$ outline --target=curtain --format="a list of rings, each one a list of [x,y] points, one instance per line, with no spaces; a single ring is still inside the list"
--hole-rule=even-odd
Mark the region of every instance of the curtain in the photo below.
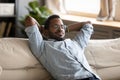
[[[97,20],[103,21],[104,20],[114,20],[115,14],[115,8],[116,2],[115,1],[117,0],[101,0],[101,4],[100,2],[101,6],[99,7],[101,7],[100,11],[98,15]]]
[[[115,16],[115,21],[120,21],[120,0],[118,0],[116,1],[116,5]]]
[[[115,20],[115,14],[116,16],[115,11],[116,13],[115,9],[116,11],[116,6],[117,0],[99,0],[101,1],[100,4],[100,11],[98,15],[97,20],[101,21],[108,20]],[[45,4],[52,12],[56,14],[57,13],[67,13],[67,10],[66,12],[65,7],[64,0],[43,0]]]
[[[64,5],[64,0],[45,0],[45,5],[54,13],[66,13]]]

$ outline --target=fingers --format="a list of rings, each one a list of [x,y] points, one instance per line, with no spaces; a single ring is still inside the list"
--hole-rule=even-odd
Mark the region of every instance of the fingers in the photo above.
[[[91,24],[91,21],[87,21],[85,22],[83,23],[85,24]]]
[[[87,21],[86,23],[92,24],[91,21]]]
[[[86,22],[82,22],[82,26],[84,26],[86,24],[92,24],[91,21],[84,21]]]
[[[32,18],[38,26],[42,26],[37,22],[37,20],[32,17]]]
[[[25,20],[25,25],[26,27],[31,26],[36,24],[36,23],[35,19],[30,16],[27,16]]]

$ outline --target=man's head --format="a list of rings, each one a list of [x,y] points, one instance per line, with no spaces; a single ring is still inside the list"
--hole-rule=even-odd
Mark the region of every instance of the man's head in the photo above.
[[[63,40],[63,39],[65,35],[65,30],[66,26],[64,25],[62,20],[61,19],[58,15],[52,15],[49,17],[48,18],[45,22],[44,27],[45,33],[48,38],[59,40]]]

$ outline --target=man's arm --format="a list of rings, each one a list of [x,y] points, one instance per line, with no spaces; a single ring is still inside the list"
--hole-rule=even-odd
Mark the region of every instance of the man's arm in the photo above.
[[[88,21],[89,22],[83,22],[74,24],[68,27],[70,30],[71,31],[80,31],[78,33],[73,40],[75,40],[81,47],[82,48],[86,47],[87,44],[90,39],[91,36],[93,32],[93,28],[92,24]]]
[[[93,28],[92,24],[85,24],[81,29],[80,31],[77,35],[75,39],[79,44],[82,48],[86,47],[88,43],[88,42],[90,39],[93,32]]]
[[[32,51],[36,57],[38,57],[42,54],[40,54],[42,50],[42,47],[41,49],[43,42],[42,44],[43,40],[43,39],[38,27],[36,21],[33,19],[35,18],[33,18],[29,16],[28,16],[25,21],[25,28],[26,26],[25,32],[26,32],[29,39],[30,47]]]
[[[92,23],[89,21],[85,21],[87,22],[81,22],[69,25],[66,30],[67,32],[72,31],[80,31],[80,30],[84,25],[89,23],[90,24]]]

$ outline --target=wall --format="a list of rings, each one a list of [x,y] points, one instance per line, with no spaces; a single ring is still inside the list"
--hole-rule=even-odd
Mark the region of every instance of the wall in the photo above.
[[[26,35],[22,32],[24,32],[24,28],[26,28],[18,21],[22,18],[20,17],[24,17],[27,13],[28,15],[28,12],[26,8],[27,6],[28,8],[28,4],[30,1],[34,1],[32,0],[17,0],[16,7],[17,5],[16,9],[17,7],[16,11],[17,15],[16,24],[16,29],[15,36],[18,37],[26,37]]]
[[[23,33],[24,31],[23,32],[24,28],[24,26],[18,21],[22,18],[20,17],[24,17],[27,13],[28,15],[28,10],[25,8],[28,7],[28,3],[31,1],[35,1],[33,0],[17,0],[17,10],[16,8],[17,14],[17,19],[16,23],[17,21],[16,30],[16,37],[25,37],[27,36]],[[38,0],[41,6],[43,4],[43,0]]]
[[[28,12],[26,8],[27,6],[28,8],[28,3],[31,1],[35,1],[33,0],[18,0],[17,6],[18,6],[17,10],[18,8],[17,12],[18,10],[18,18],[22,17],[20,16],[26,16],[24,15],[28,14]],[[43,0],[38,0],[41,6],[43,4]]]
[[[26,8],[27,6],[28,8],[28,4],[30,1],[34,1],[32,0],[18,0],[18,5],[17,3],[18,9],[17,8],[18,13],[17,11],[18,15],[18,19],[22,16],[26,16],[24,15],[28,14],[28,12]]]

